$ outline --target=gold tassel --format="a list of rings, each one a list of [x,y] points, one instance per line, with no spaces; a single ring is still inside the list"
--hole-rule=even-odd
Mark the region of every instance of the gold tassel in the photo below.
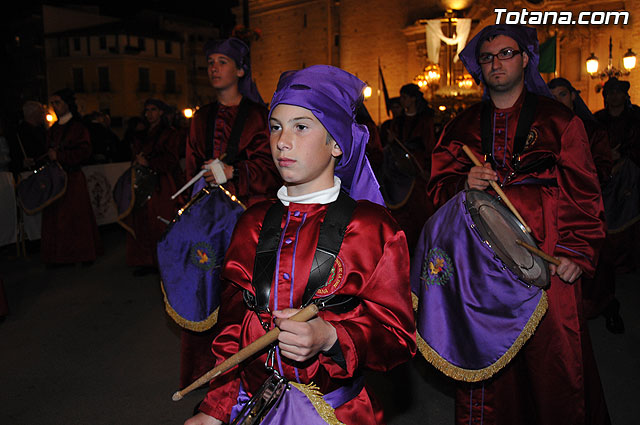
[[[346,425],[339,421],[335,415],[335,410],[324,400],[323,395],[319,390],[319,389],[312,381],[308,384],[303,384],[292,382],[289,383],[296,388],[308,398],[322,419],[330,425]]]
[[[179,315],[171,306],[169,302],[163,286],[163,281],[160,282],[165,304],[165,309],[169,316],[180,326],[191,331],[202,332],[209,330],[217,323],[219,307],[210,315],[202,321],[197,322],[186,319]]]

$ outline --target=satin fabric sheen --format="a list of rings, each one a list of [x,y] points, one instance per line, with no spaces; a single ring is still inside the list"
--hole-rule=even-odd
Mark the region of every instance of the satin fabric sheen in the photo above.
[[[494,168],[506,194],[532,230],[532,235],[542,250],[552,255],[568,257],[580,266],[586,274],[592,275],[599,250],[605,235],[604,214],[595,166],[589,153],[589,143],[581,120],[558,102],[538,95],[538,105],[532,127],[536,139],[521,155],[522,166],[542,157],[553,157],[556,165],[547,170],[517,175],[511,180],[506,179],[512,171],[513,140],[524,97],[524,92],[512,108],[493,111],[493,154],[497,164]],[[468,389],[472,393],[460,390],[457,396],[457,423],[461,424],[484,415],[485,423],[508,424],[521,423],[568,424],[584,424],[590,418],[602,419],[601,423],[608,423],[608,416],[582,310],[580,280],[569,285],[553,275],[548,293],[549,308],[535,333],[517,357],[491,381]],[[433,154],[432,173],[428,189],[436,206],[441,206],[463,188],[472,162],[461,149],[466,144],[481,160],[481,105],[477,104],[467,109],[447,125]],[[538,181],[550,181],[556,184],[522,184],[525,180],[533,177]]]
[[[335,293],[358,296],[362,304],[347,313],[340,314],[322,310],[319,315],[335,327],[346,365],[346,370],[322,353],[302,365],[277,355],[275,366],[283,376],[292,381],[304,383],[314,382],[323,394],[333,391],[365,368],[384,371],[410,359],[415,352],[415,328],[410,295],[408,253],[404,235],[395,222],[383,208],[367,201],[359,201],[347,230],[334,268],[335,274],[326,288],[321,289],[322,294]],[[247,309],[242,299],[242,289],[253,291],[251,284],[255,251],[262,221],[270,204],[266,201],[251,208],[240,218],[228,251],[223,272],[224,285],[217,329],[219,333],[212,346],[218,364],[265,333],[255,313]],[[319,227],[326,213],[327,205],[290,203],[283,221],[283,230],[275,273],[277,286],[272,285],[270,310],[300,306],[318,239]],[[226,421],[237,398],[240,381],[249,394],[257,390],[269,375],[265,368],[266,352],[244,363],[241,370],[235,369],[211,382],[211,389],[201,406],[202,412]],[[382,412],[365,387],[355,398],[336,410],[337,419],[349,424],[383,424]],[[271,315],[263,314],[261,319],[273,327]]]
[[[76,118],[63,125],[56,123],[50,128],[47,135],[47,142],[49,147],[56,149],[57,153],[57,160],[67,173],[67,190],[63,196],[43,210],[42,220],[41,258],[44,263],[66,263],[94,261],[103,249],[90,199],[85,176],[80,167],[88,160],[91,154],[91,144],[88,129]]]

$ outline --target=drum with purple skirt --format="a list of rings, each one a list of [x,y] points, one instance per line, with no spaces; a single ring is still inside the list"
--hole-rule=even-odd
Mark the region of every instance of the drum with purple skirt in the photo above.
[[[135,236],[133,229],[122,221],[134,210],[141,207],[150,199],[158,184],[159,180],[157,172],[148,167],[136,164],[126,170],[117,180],[112,193],[118,211],[117,221],[128,231]]]
[[[18,201],[25,213],[31,215],[37,213],[64,195],[67,187],[67,174],[58,162],[50,162],[41,167],[36,170],[28,177],[19,181],[16,190],[16,194]]]
[[[205,186],[178,213],[168,226],[157,245],[157,258],[167,313],[182,327],[189,330],[200,332],[210,329],[217,322],[217,311],[220,301],[220,275],[222,263],[238,218],[246,209],[238,199],[221,186]]]
[[[548,266],[543,260],[518,244],[517,239],[536,247],[536,242],[512,213],[495,198],[484,191],[468,190],[459,193],[439,209],[425,224],[412,261],[411,278],[412,292],[418,299],[418,347],[427,360],[448,376],[459,381],[475,382],[487,379],[507,365],[534,332],[547,309],[547,298],[544,289],[551,282]]]

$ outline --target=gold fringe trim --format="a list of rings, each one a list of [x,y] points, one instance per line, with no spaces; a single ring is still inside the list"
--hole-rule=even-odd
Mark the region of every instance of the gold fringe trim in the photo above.
[[[119,224],[136,239],[136,234],[132,227],[126,224],[123,220],[125,218],[131,213],[134,207],[135,203],[135,172],[133,167],[130,167],[131,177],[131,201],[129,207],[121,214],[117,216],[116,220],[118,224]]]
[[[477,382],[489,379],[509,363],[533,334],[543,316],[546,312],[548,307],[547,293],[543,291],[542,295],[536,308],[523,330],[510,348],[495,362],[491,365],[479,370],[472,370],[461,368],[452,364],[443,358],[418,334],[417,339],[418,349],[427,361],[447,376],[459,381],[470,382]]]
[[[411,294],[412,298],[412,304],[414,312],[417,312],[419,304],[419,298],[416,294],[412,292]]]
[[[32,210],[27,209],[23,204],[19,196],[17,199],[18,203],[27,215],[33,215],[41,211],[48,206],[65,195],[67,188],[68,179],[67,174],[62,167],[58,162],[54,162],[54,164],[63,171],[65,178],[64,182],[64,186],[60,193],[52,198],[48,200],[43,204],[36,208]],[[17,184],[18,184],[24,179],[19,179]]]
[[[290,382],[292,386],[293,386],[303,393],[311,402],[319,415],[324,421],[330,425],[346,425],[338,420],[335,414],[335,410],[324,400],[323,395],[319,390],[319,389],[312,381],[308,384],[302,384],[294,382]]]
[[[204,320],[199,322],[189,320],[184,318],[177,313],[169,303],[163,284],[161,279],[160,284],[164,299],[165,305],[165,309],[169,316],[180,326],[191,331],[202,332],[209,330],[217,323],[219,308],[218,308]]]
[[[396,204],[390,204],[386,202],[385,203],[388,209],[391,210],[396,210],[401,208],[405,206],[407,203],[413,192],[416,183],[416,179],[415,177],[412,181],[411,186],[405,198],[400,202]]]

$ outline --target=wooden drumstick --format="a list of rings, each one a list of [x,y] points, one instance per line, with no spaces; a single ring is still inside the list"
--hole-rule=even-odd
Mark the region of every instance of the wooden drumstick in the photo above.
[[[202,376],[185,388],[173,394],[172,400],[177,401],[182,400],[183,396],[213,379],[237,365],[243,361],[276,341],[281,329],[276,327],[242,349]],[[315,304],[310,304],[290,318],[290,320],[301,322],[305,322],[316,316],[319,310]]]
[[[516,243],[542,258],[544,260],[559,267],[561,261],[554,257],[535,247],[528,244],[520,239],[516,239]]]
[[[523,225],[527,233],[531,233],[531,229],[526,223],[500,187],[496,182],[491,180],[489,182],[491,186],[497,193],[502,199],[506,205],[509,209]],[[483,165],[477,158],[473,152],[465,145],[463,145],[463,150],[476,166],[482,167]]]

